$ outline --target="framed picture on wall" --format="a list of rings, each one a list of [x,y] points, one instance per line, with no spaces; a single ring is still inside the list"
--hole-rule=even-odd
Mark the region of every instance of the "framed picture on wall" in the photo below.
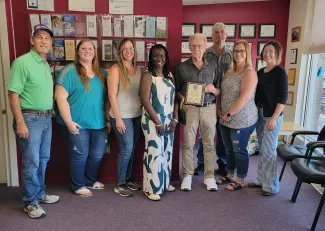
[[[200,32],[204,34],[207,38],[212,38],[212,28],[214,24],[201,24],[200,27]]]
[[[296,72],[296,68],[290,68],[288,72],[288,85],[295,85]]]
[[[228,38],[236,38],[236,24],[225,23],[226,27],[227,35]]]
[[[191,57],[182,57],[181,60],[181,62],[183,62],[189,59]]]
[[[258,42],[257,55],[260,56],[261,56],[261,54],[262,50],[266,43],[267,42]]]
[[[255,38],[256,36],[256,24],[239,24],[239,38]]]
[[[259,38],[275,38],[276,34],[276,24],[259,24]]]
[[[196,23],[183,23],[182,26],[182,36],[183,38],[187,38],[194,34],[196,31]]]
[[[297,27],[292,28],[291,37],[291,42],[296,42],[300,41],[301,33],[301,26]]]
[[[258,58],[257,60],[256,58],[256,66],[255,67],[256,71],[257,71],[266,66],[266,62],[265,62]]]
[[[182,41],[182,46],[181,53],[184,54],[190,54],[191,53],[189,49],[189,41]]]
[[[286,105],[291,105],[292,106],[293,105],[294,93],[294,92],[289,91],[288,94],[288,98],[286,102]]]
[[[298,50],[296,47],[295,49],[291,49],[290,58],[290,64],[297,64],[297,58]]]
[[[235,41],[226,41],[225,44],[230,50],[233,50],[233,47],[235,43]]]

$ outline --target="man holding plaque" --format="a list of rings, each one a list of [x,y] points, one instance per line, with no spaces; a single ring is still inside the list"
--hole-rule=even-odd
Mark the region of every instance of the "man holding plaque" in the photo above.
[[[203,55],[206,50],[207,39],[202,33],[196,33],[189,38],[189,48],[191,52],[191,58],[182,63],[177,67],[175,77],[177,94],[181,102],[185,104],[186,118],[186,124],[184,127],[184,144],[182,152],[183,168],[184,178],[181,185],[181,189],[185,191],[190,191],[194,172],[193,155],[193,151],[196,140],[196,135],[199,125],[202,136],[204,155],[204,165],[205,169],[204,174],[204,183],[209,191],[217,191],[217,186],[214,177],[214,167],[216,159],[216,155],[214,143],[216,118],[216,98],[220,92],[219,88],[220,80],[216,62],[207,58],[203,58]]]
[[[204,55],[207,58],[212,60],[216,62],[218,70],[218,78],[220,79],[225,72],[230,69],[232,60],[232,50],[226,46],[225,47],[225,43],[227,36],[226,25],[220,22],[218,22],[213,25],[212,32],[213,45],[207,49]],[[219,127],[219,118],[217,118],[216,131],[217,129],[217,142],[216,151],[218,158],[217,162],[218,166],[216,173],[223,176],[227,176],[226,165],[226,152],[225,148],[223,144],[221,133]],[[195,175],[199,175],[203,174],[204,170],[204,160],[202,139],[200,136],[199,143],[199,147],[197,155],[197,167],[194,172]]]

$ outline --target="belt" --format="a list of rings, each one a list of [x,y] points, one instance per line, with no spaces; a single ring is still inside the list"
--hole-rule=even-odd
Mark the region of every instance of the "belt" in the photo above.
[[[214,103],[216,102],[204,102],[202,106],[200,105],[195,107],[208,107],[216,104]]]
[[[25,109],[27,110],[23,109],[22,112],[24,113],[37,114],[41,115],[39,114],[51,114],[52,110],[39,110]]]

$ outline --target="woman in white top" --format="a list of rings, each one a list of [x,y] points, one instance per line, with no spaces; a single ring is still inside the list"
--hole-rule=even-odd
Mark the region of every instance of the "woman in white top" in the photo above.
[[[137,67],[136,60],[135,43],[132,39],[125,38],[119,43],[117,58],[117,64],[113,65],[110,70],[107,83],[108,87],[108,94],[111,106],[110,113],[112,125],[114,131],[119,145],[120,151],[117,163],[117,185],[114,190],[114,191],[122,196],[132,196],[132,190],[140,190],[140,186],[131,179],[133,159],[135,146],[141,132],[141,106],[139,94],[139,86],[141,75],[141,70]]]

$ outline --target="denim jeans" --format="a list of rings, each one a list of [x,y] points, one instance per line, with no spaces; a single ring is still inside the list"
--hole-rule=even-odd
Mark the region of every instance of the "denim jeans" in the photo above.
[[[256,184],[262,185],[263,190],[269,192],[274,193],[278,193],[280,190],[280,186],[279,179],[277,173],[277,150],[276,152],[278,137],[279,133],[282,126],[283,119],[282,115],[278,117],[275,128],[270,131],[267,127],[267,121],[271,118],[263,116],[263,108],[259,107],[259,117],[257,125],[257,134],[259,146],[259,153],[260,159],[257,171],[257,177],[255,181]]]
[[[222,164],[226,165],[226,151],[224,146],[220,129],[219,117],[217,117],[216,129],[217,131],[217,138],[216,153],[218,157],[218,159],[217,161],[218,165]],[[203,165],[204,163],[203,146],[201,134],[200,132],[199,142],[198,140],[198,145],[197,160],[198,158],[197,164],[199,165]]]
[[[133,118],[122,118],[125,125],[126,129],[124,134],[119,133],[116,127],[116,121],[113,117],[111,120],[113,129],[117,138],[120,150],[117,161],[117,184],[125,184],[127,180],[131,179],[132,172],[132,168],[134,156],[134,152],[135,146],[142,131],[141,126],[141,116]]]
[[[227,155],[227,169],[228,173],[233,174],[235,173],[235,170],[237,170],[237,177],[241,178],[245,178],[247,175],[249,163],[249,157],[247,149],[247,145],[250,137],[256,126],[256,123],[251,126],[246,128],[236,129],[231,128],[221,125],[220,124],[220,129],[222,134],[223,142],[226,149]]]
[[[71,134],[66,126],[60,125],[61,129],[65,138],[68,150],[69,158],[70,178],[72,191],[74,192],[81,188],[85,186],[92,186],[97,180],[97,175],[98,169],[101,163],[102,158],[106,150],[107,144],[107,132],[106,128],[100,129],[79,129],[80,134],[76,135]]]
[[[22,138],[16,135],[17,142],[22,156],[22,168],[21,172],[22,186],[22,198],[25,205],[34,204],[38,204],[38,201],[41,196],[45,195],[45,186],[44,182],[47,163],[50,158],[51,139],[52,133],[52,122],[51,115],[42,115],[26,113],[22,113],[28,130],[29,135],[27,139]],[[16,121],[14,121],[13,126],[14,131],[16,134]]]

